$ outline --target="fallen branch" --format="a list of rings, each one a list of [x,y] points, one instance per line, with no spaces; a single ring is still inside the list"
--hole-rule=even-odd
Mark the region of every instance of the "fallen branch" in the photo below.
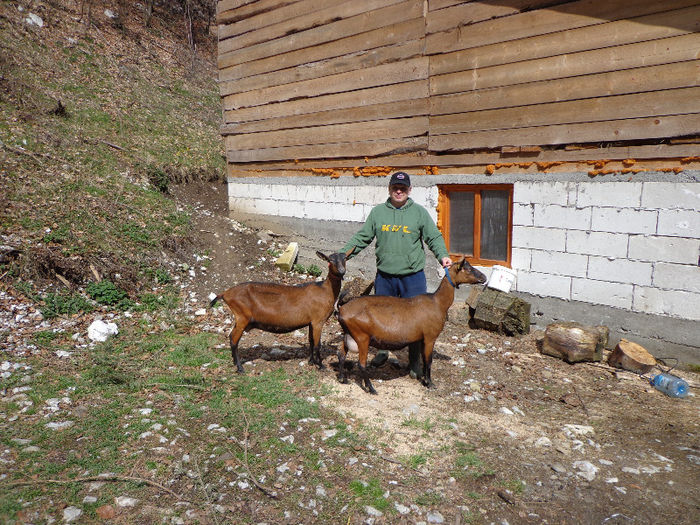
[[[275,492],[259,483],[255,478],[250,470],[248,462],[248,449],[249,423],[245,411],[241,409],[245,422],[245,427],[243,439],[243,444],[244,462],[242,462],[234,456],[233,457],[246,471],[249,478],[257,488],[267,496],[273,499],[277,499],[277,496]]]
[[[195,457],[194,459],[194,465],[197,472],[197,477],[208,504],[209,507],[213,507],[214,503],[211,499],[204,483],[201,472],[199,468],[199,465]],[[213,517],[213,521],[218,525],[219,521],[215,513],[209,513]]]
[[[54,484],[61,484],[80,483],[100,481],[123,482],[134,482],[147,484],[157,488],[173,496],[178,500],[182,501],[180,495],[165,487],[153,481],[143,478],[137,477],[112,475],[110,476],[95,476],[71,479],[72,480],[42,480],[20,481],[12,482],[5,484],[10,487],[31,485]]]
[[[587,416],[591,416],[590,415],[586,406],[578,391],[574,385],[572,384],[573,389],[583,408]]]
[[[204,390],[207,388],[202,386],[196,385],[182,384],[158,383],[149,383],[143,386],[148,387],[173,387],[190,388],[200,390]],[[164,347],[163,347],[157,351],[161,351]]]

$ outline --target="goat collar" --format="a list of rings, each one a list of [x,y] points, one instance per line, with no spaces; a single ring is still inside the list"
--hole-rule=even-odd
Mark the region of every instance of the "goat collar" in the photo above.
[[[452,284],[453,288],[457,288],[457,287],[452,280],[452,279],[449,273],[449,268],[446,268],[445,271],[445,276],[450,284],[451,286]]]

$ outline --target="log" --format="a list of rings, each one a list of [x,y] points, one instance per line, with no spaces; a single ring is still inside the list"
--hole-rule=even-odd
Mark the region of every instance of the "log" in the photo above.
[[[544,336],[541,341],[541,353],[562,359],[570,363],[585,361],[601,361],[604,347],[607,343],[609,330],[606,326],[588,326],[573,322],[552,323],[546,328]]]
[[[645,348],[638,344],[622,338],[608,357],[608,364],[613,367],[620,368],[641,374],[649,372],[656,364],[656,360]]]
[[[476,288],[472,287],[470,295],[467,300],[470,314],[469,327],[484,329],[507,335],[526,334],[530,332],[530,304],[516,296],[491,288],[485,288],[474,298]]]

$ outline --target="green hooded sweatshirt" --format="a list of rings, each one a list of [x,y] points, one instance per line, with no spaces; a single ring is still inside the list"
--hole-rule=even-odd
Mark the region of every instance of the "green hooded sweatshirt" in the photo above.
[[[346,252],[354,247],[352,255],[356,255],[376,238],[375,252],[377,269],[384,273],[400,276],[417,272],[424,269],[425,263],[424,241],[439,261],[448,255],[444,239],[426,209],[409,198],[401,208],[395,208],[389,199],[384,203],[376,206],[372,209],[364,225],[348,242],[342,251]]]

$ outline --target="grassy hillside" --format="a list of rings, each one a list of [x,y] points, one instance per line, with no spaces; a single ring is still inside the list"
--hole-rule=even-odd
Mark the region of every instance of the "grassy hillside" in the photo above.
[[[101,276],[120,274],[124,285],[133,290],[153,276],[161,250],[175,247],[188,235],[189,217],[165,195],[170,181],[220,179],[225,164],[219,132],[220,106],[212,62],[212,38],[203,42],[197,54],[190,52],[176,12],[156,11],[146,28],[144,14],[136,7],[130,7],[122,18],[112,19],[103,14],[107,4],[94,3],[90,25],[78,10],[80,2],[38,3],[33,10],[19,9],[17,3],[4,2],[0,7],[0,136],[3,158],[2,230],[4,243],[20,249],[20,257],[7,270],[10,278],[55,280],[55,272],[74,284],[84,284],[91,279],[90,263]],[[43,27],[27,23],[30,13],[42,17]]]

